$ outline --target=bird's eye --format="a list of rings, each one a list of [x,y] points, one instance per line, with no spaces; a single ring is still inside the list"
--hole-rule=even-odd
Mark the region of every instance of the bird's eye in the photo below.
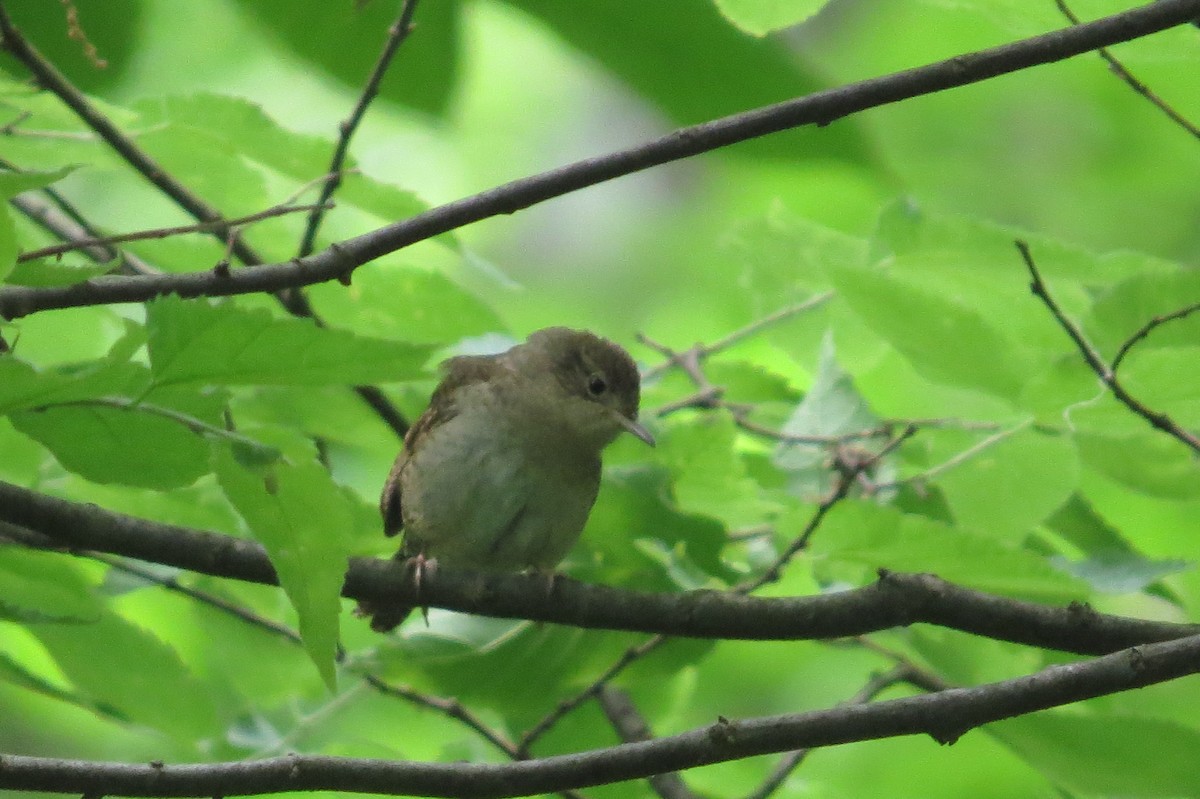
[[[608,388],[607,383],[603,377],[599,375],[593,375],[589,378],[587,387],[590,394],[594,397],[598,397],[606,392]]]

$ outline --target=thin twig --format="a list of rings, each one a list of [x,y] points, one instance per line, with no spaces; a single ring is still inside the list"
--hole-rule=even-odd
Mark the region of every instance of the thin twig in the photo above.
[[[387,40],[350,115],[339,126],[339,137],[327,172],[333,177],[324,183],[316,205],[310,213],[297,257],[306,257],[313,252],[318,231],[323,220],[327,202],[340,186],[343,166],[348,153],[350,142],[365,114],[369,105],[377,95],[380,84],[395,54],[413,29],[412,21],[418,0],[406,0],[398,18],[389,29]]]
[[[1098,48],[1096,52],[1109,66],[1111,71],[1135,91],[1156,107],[1170,119],[1194,137],[1200,139],[1200,127],[1196,126],[1137,78],[1116,58],[1106,48]],[[1065,0],[1055,0],[1058,9],[1073,25],[1080,25],[1081,21],[1068,6]]]
[[[830,510],[847,495],[857,476],[870,468],[915,433],[915,428],[909,427],[879,452],[868,458],[845,464],[839,464],[834,490],[820,504],[802,531],[768,569],[760,576],[732,587],[728,593],[736,595],[747,595],[768,583],[778,580],[785,565],[800,551],[806,547],[813,534]],[[561,701],[556,708],[522,736],[519,749],[523,756],[528,756],[532,743],[543,735],[561,719],[591,697],[595,696],[609,683],[629,666],[657,649],[671,640],[668,636],[658,634],[628,649],[595,680],[587,687],[569,699]]]
[[[1143,325],[1122,343],[1112,361],[1111,370],[1115,374],[1123,361],[1133,347],[1148,336],[1154,330],[1166,323],[1184,318],[1195,312],[1200,311],[1200,301],[1170,313],[1154,317]]]
[[[834,294],[831,290],[797,303],[783,307],[728,334],[724,337],[706,346],[698,345],[685,353],[694,351],[693,356],[697,363],[710,356],[720,352],[772,325],[819,306],[833,298]],[[668,358],[667,362],[657,365],[642,374],[643,379],[652,379],[676,364],[675,358],[684,356],[656,342],[643,335],[639,335],[638,340]]]
[[[609,683],[626,668],[671,640],[668,636],[657,634],[645,640],[640,644],[628,648],[598,677],[584,689],[573,696],[559,702],[555,709],[540,720],[522,735],[518,748],[521,758],[526,759],[530,757],[532,744],[539,739],[563,718],[586,701],[595,696]]]
[[[927,482],[961,465],[986,450],[1008,438],[1016,433],[1028,428],[1034,423],[1031,419],[1006,429],[1003,429],[987,437],[943,462],[920,473],[912,476],[887,482],[873,484],[873,490],[881,490],[895,488],[907,484]]]
[[[223,439],[255,453],[259,456],[272,459],[279,457],[280,451],[274,447],[267,445],[226,428],[210,424],[196,417],[169,408],[122,397],[99,397],[86,399],[59,402],[37,407],[37,411],[57,407],[103,407],[126,411],[140,411],[172,421],[199,435]]]
[[[1175,438],[1196,452],[1200,454],[1200,438],[1179,426],[1166,414],[1151,410],[1131,395],[1117,379],[1114,369],[1106,364],[1101,356],[1086,339],[1080,329],[1071,322],[1050,294],[1044,283],[1027,244],[1023,241],[1017,240],[1015,244],[1027,267],[1031,277],[1031,290],[1045,305],[1079,350],[1085,361],[1117,400],[1157,429]]]
[[[301,637],[295,630],[209,592],[192,588],[179,582],[176,578],[164,576],[126,559],[90,551],[87,555],[90,559],[106,564],[113,569],[139,578],[235,617],[244,622],[285,639],[294,644],[302,645]]]
[[[72,241],[28,251],[18,255],[17,262],[23,262],[45,257],[58,255],[75,250],[90,247],[161,238],[198,232],[209,233],[219,226],[238,227],[267,219],[293,213],[313,211],[319,204],[307,204],[305,205],[279,205],[256,213],[235,218],[204,222],[188,225],[160,228]]]
[[[746,595],[769,583],[777,581],[782,575],[783,569],[800,551],[804,550],[830,510],[847,496],[851,487],[857,482],[859,476],[866,473],[876,464],[918,431],[911,424],[876,453],[871,453],[869,457],[847,461],[839,457],[835,463],[833,488],[821,501],[805,526],[764,572],[756,577],[738,584],[732,589],[733,593]]]

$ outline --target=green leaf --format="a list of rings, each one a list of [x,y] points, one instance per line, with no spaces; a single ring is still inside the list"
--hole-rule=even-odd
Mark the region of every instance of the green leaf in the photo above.
[[[1127,594],[1144,590],[1163,577],[1192,569],[1196,564],[1179,559],[1153,560],[1131,553],[1111,552],[1081,560],[1070,560],[1055,557],[1054,561],[1060,568],[1086,581],[1096,592],[1110,594]]]
[[[310,320],[275,319],[265,310],[246,311],[228,303],[216,305],[169,296],[147,304],[148,350],[156,384],[215,383],[230,385],[316,385],[330,383],[350,384],[401,381],[426,376],[424,367],[431,354],[431,347],[362,337],[343,331],[317,328]]]
[[[111,707],[133,721],[147,725],[191,745],[217,733],[214,709],[205,686],[192,675],[174,650],[149,631],[113,613],[103,613],[96,622],[81,624],[36,624],[27,628],[40,640],[69,679],[96,703]]]
[[[852,378],[837,362],[832,336],[827,335],[822,345],[817,374],[812,388],[796,407],[782,429],[783,435],[826,437],[858,432],[876,427],[879,421],[855,386]],[[833,478],[829,465],[829,453],[827,444],[782,442],[776,446],[772,459],[777,467],[788,473],[790,493],[803,498],[823,496],[830,490]],[[881,465],[886,470],[874,472],[880,481],[891,479],[887,463]],[[869,441],[863,441],[862,446],[869,446]]]
[[[717,8],[730,22],[745,32],[759,37],[797,24],[814,15],[827,4],[827,0],[714,0]]]
[[[67,166],[48,171],[16,171],[0,170],[0,198],[8,199],[26,191],[43,188],[61,179],[72,172],[77,167],[71,166]]]
[[[1180,269],[1166,274],[1139,272],[1115,286],[1097,299],[1085,321],[1085,328],[1092,343],[1111,359],[1122,342],[1151,321],[1200,302],[1200,271]],[[1165,347],[1192,347],[1200,338],[1200,311],[1188,316],[1161,324],[1135,345],[1134,352]]]
[[[963,527],[980,530],[996,537],[1016,543],[1066,501],[1076,490],[1080,466],[1073,442],[1066,436],[1045,434],[1026,428],[998,440],[936,478],[957,521]],[[989,440],[981,437],[980,444]],[[963,453],[971,448],[964,445]]]
[[[667,549],[677,561],[686,561],[707,574],[724,581],[734,576],[719,556],[727,538],[723,526],[711,518],[681,511],[666,500],[670,493],[666,470],[638,467],[608,471],[595,506],[589,518],[582,542],[592,557],[583,562],[579,571],[580,577],[617,585],[632,585],[641,589],[680,587],[669,568],[661,573],[667,578],[648,584],[647,566],[654,563],[656,572],[664,563],[661,549],[651,553],[638,547],[638,538],[650,537]],[[688,575],[692,568],[681,566],[678,576]],[[692,576],[686,576],[684,585],[691,589]]]
[[[97,714],[128,724],[130,720],[114,708],[96,702],[76,692],[62,688],[32,671],[4,653],[0,653],[0,678],[9,683],[49,698],[80,707]]]
[[[733,421],[726,416],[707,415],[690,423],[669,425],[658,438],[656,455],[671,472],[674,498],[682,511],[706,515],[720,520],[729,527],[743,526],[762,522],[765,515],[775,510],[776,506],[761,496],[757,484],[748,476],[746,466],[735,449],[736,431]]]
[[[15,264],[18,251],[14,226],[6,203],[5,207],[0,207],[0,282],[6,282]]]
[[[0,618],[24,622],[75,622],[96,621],[99,611],[96,599],[77,569],[56,554],[7,547],[0,549]]]
[[[419,343],[445,345],[466,338],[504,330],[506,326],[490,306],[438,272],[388,260],[371,265],[371,269],[357,271],[350,289],[335,283],[320,284],[310,289],[310,299],[328,324],[351,326],[362,334]]]
[[[71,285],[107,273],[111,269],[107,264],[85,263],[76,264],[45,259],[17,263],[6,280],[8,284],[36,287],[46,287]]]
[[[937,289],[909,277],[893,269],[838,267],[828,271],[840,296],[865,324],[886,340],[910,361],[918,372],[930,380],[956,386],[979,389],[1009,400],[1016,399],[1032,367],[1031,355],[1005,331],[997,319],[986,318],[979,313],[976,300],[951,288]]]
[[[1194,454],[1179,442],[1156,430],[1148,430],[1124,433],[1107,433],[1081,429],[1075,431],[1074,436],[1082,462],[1113,480],[1154,497],[1183,500],[1200,496],[1200,483]]]
[[[126,395],[140,393],[149,381],[149,374],[144,368],[121,359],[108,358],[90,363],[64,366],[50,370],[40,371],[10,355],[0,358],[0,414],[9,414],[19,410],[93,399],[109,395]]]
[[[255,537],[266,549],[283,588],[299,617],[299,630],[307,652],[330,691],[336,690],[335,659],[340,608],[340,592],[348,565],[347,533],[354,523],[354,511],[326,471],[317,464],[277,464],[261,472],[251,471],[239,463],[227,448],[217,448],[214,462],[221,487]]]
[[[11,417],[14,427],[47,447],[66,469],[98,483],[114,483],[163,490],[189,485],[209,470],[207,445],[202,438],[179,423],[139,407],[121,408],[102,405],[51,406],[41,410],[16,412]]]
[[[987,730],[1063,789],[1075,795],[1132,797],[1151,799],[1200,795],[1200,769],[1195,768],[1195,753],[1200,750],[1200,730],[1157,719],[1109,714],[1088,715],[1069,711],[1048,711],[988,725]]]
[[[1176,424],[1188,429],[1200,429],[1200,371],[1194,367],[1200,360],[1200,346],[1177,346],[1133,351],[1121,364],[1119,376],[1124,388],[1143,405],[1155,412],[1166,413]],[[1200,328],[1198,328],[1194,342],[1200,342]]]
[[[1060,602],[1079,599],[1087,595],[1087,588],[1083,583],[1057,570],[1041,557],[1018,547],[1006,545],[989,536],[942,524],[921,516],[906,515],[894,509],[866,501],[850,500],[839,504],[826,519],[814,537],[811,549],[813,556],[826,559],[833,563],[860,564],[875,570],[882,568],[900,571],[931,572],[945,579],[985,591],[1034,600]],[[801,508],[777,524],[781,534],[787,535],[802,528],[812,511]]]
[[[206,93],[173,97],[138,104],[144,125],[171,125],[178,129],[196,131],[197,143],[204,142],[219,155],[223,152],[234,148],[245,161],[305,183],[327,171],[335,143],[330,138],[303,134],[286,129],[272,118],[258,105],[243,98]],[[394,221],[420,212],[428,207],[413,194],[359,173],[345,174],[336,196],[337,203],[359,208],[379,218]],[[356,164],[351,160],[344,165],[350,169]]]

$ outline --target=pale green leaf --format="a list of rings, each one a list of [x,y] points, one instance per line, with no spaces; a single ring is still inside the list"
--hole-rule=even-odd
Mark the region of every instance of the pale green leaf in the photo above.
[[[1087,595],[1086,585],[1051,566],[1044,558],[1021,548],[1003,543],[990,536],[943,524],[924,517],[905,514],[895,509],[865,501],[844,501],[828,516],[814,537],[811,549],[813,556],[835,563],[857,564],[875,569],[933,573],[947,580],[985,591],[1035,600],[1060,602],[1079,599]],[[812,511],[801,508],[777,525],[783,535],[802,528]]]
[[[826,4],[828,0],[714,0],[719,11],[733,24],[745,32],[755,36],[762,36],[799,23],[818,12]]]
[[[135,406],[127,408],[80,404],[17,412],[11,415],[14,427],[47,447],[66,469],[98,483],[114,483],[163,490],[189,485],[209,470],[208,446],[202,438],[177,421]]]
[[[958,524],[1015,543],[1065,502],[1076,489],[1080,465],[1074,444],[1068,436],[1046,434],[1025,428],[1008,436],[1004,431],[992,436],[979,435],[973,444],[963,440],[961,454],[968,454],[966,458],[934,479],[941,488]]]
[[[25,622],[73,622],[95,621],[100,610],[91,590],[76,568],[56,554],[6,547],[0,549],[0,617]]]
[[[67,286],[107,273],[111,267],[107,264],[62,262],[48,259],[39,259],[17,263],[9,275],[6,282],[10,284],[34,287]]]
[[[216,449],[216,469],[221,487],[255,537],[265,547],[285,592],[299,616],[300,634],[309,655],[330,691],[336,690],[335,657],[339,625],[340,591],[348,565],[348,533],[354,522],[354,511],[326,471],[314,463],[296,465],[279,463],[261,472],[245,469],[226,448]]]
[[[170,295],[150,303],[147,310],[148,350],[156,384],[213,383],[232,385],[283,385],[352,384],[408,380],[424,376],[431,349],[426,346],[361,337],[344,331],[319,328],[309,320],[275,318],[265,310],[244,310],[229,304],[212,305],[203,300],[189,302]]]
[[[864,323],[904,355],[923,376],[936,382],[982,390],[1010,401],[1017,397],[1033,365],[1030,355],[1020,343],[1010,338],[1000,319],[985,318],[977,309],[975,297],[959,296],[956,289],[938,289],[890,269],[859,269],[847,267],[830,269],[829,273],[840,296]]]
[[[18,171],[0,170],[0,198],[8,199],[29,190],[43,188],[61,179],[72,172],[77,167],[71,166],[65,166],[57,169],[45,171]]]
[[[1195,768],[1195,753],[1200,750],[1200,729],[1157,719],[1108,714],[1094,715],[1058,710],[1008,720],[988,725],[987,730],[1062,788],[1076,795],[1135,797],[1141,799],[1200,796],[1200,769]]]
[[[149,375],[142,366],[115,359],[105,359],[88,363],[70,365],[42,371],[10,355],[0,358],[0,414],[8,414],[19,410],[92,399],[109,395],[125,395],[142,391],[149,381]]]
[[[190,745],[217,734],[214,709],[204,685],[188,670],[175,651],[151,632],[114,613],[103,613],[97,621],[81,624],[38,624],[27,627],[45,646],[61,669],[78,689],[97,703],[111,707],[133,721],[150,726]]]
[[[736,450],[736,428],[729,417],[710,415],[690,423],[669,425],[658,438],[656,454],[671,471],[675,500],[682,511],[706,515],[720,520],[730,528],[761,523],[765,515],[775,510],[775,505],[763,497],[756,483],[748,476],[746,466]]]

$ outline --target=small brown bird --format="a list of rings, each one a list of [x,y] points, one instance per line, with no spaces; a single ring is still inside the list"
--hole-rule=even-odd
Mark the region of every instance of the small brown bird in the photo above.
[[[636,366],[624,348],[588,332],[554,326],[531,334],[526,342],[496,356],[458,356],[443,363],[445,374],[426,410],[409,431],[384,486],[381,503],[385,534],[392,536],[403,530],[403,542],[396,559],[418,558],[418,569],[427,558],[462,567],[496,570],[553,569],[577,541],[598,493],[602,450],[622,432],[629,432],[652,446],[655,439],[637,420],[640,379]],[[371,628],[384,633],[396,627],[414,608],[408,604],[360,603],[360,614],[372,616]]]

